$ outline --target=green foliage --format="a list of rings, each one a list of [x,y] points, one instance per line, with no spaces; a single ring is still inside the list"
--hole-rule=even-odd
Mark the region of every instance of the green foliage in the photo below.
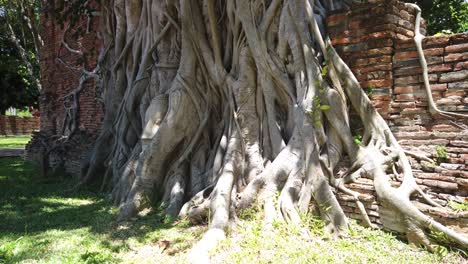
[[[16,1],[12,1],[0,0],[0,95],[0,114],[3,114],[8,107],[22,108],[28,106],[37,106],[37,101],[39,93],[37,85],[35,81],[39,76],[39,68],[35,43],[38,42],[35,30],[30,30],[26,18],[30,19],[32,26],[39,25],[39,14],[41,1],[36,0]],[[25,62],[21,56],[20,51],[13,40],[9,25],[11,25],[15,36],[20,41],[20,45],[24,48],[27,61],[32,65],[33,75],[29,72]],[[20,12],[23,8],[24,12]]]
[[[82,253],[80,257],[84,264],[96,264],[113,263],[115,262],[111,256],[110,253],[105,253],[93,251],[86,251],[83,255]]]
[[[239,218],[243,220],[252,220],[258,217],[258,210],[254,207],[250,207],[245,209],[244,209],[239,212]]]
[[[447,256],[452,252],[457,252],[461,257],[466,259],[468,257],[468,253],[465,251],[454,246],[453,245],[447,235],[442,232],[439,232],[431,228],[430,230],[429,237],[432,241],[435,241],[441,244],[432,245],[433,249],[434,247],[434,252],[439,258],[443,258]]]
[[[16,109],[16,116],[21,117],[32,117],[32,113],[27,109],[25,108],[23,109]],[[10,112],[7,110],[5,114],[5,115],[10,116],[15,115],[11,112]]]
[[[447,150],[445,146],[439,145],[437,146],[436,147],[436,158],[438,163],[440,163],[446,161],[448,158]]]
[[[329,105],[322,104],[320,98],[317,96],[316,95],[313,99],[313,105],[312,110],[306,109],[306,114],[313,120],[313,124],[317,127],[321,127],[322,125],[320,118],[321,116],[321,111],[327,111],[331,108],[330,107]]]
[[[18,241],[22,239],[22,237],[19,237],[17,240],[9,243],[5,243],[1,245],[0,246],[0,263],[10,263],[13,258],[17,253],[17,248],[16,246]]]
[[[468,211],[468,201],[465,200],[465,201],[461,203],[459,202],[453,201],[449,201],[448,206],[449,207],[453,210],[459,212],[464,211]]]
[[[412,2],[417,4],[421,7],[423,19],[426,19],[427,25],[427,35],[433,35],[437,33],[441,33],[445,34],[450,33],[455,33],[466,32],[468,29],[468,3],[463,0],[453,0],[449,1],[445,0],[435,0],[431,1],[427,0],[408,0],[405,2]]]
[[[85,33],[86,28],[79,24],[80,20],[85,16],[92,15],[93,12],[100,10],[103,1],[101,0],[90,1],[86,0],[56,0],[54,1],[49,1],[44,13],[47,18],[50,16],[59,24],[64,27],[65,23],[69,24],[70,27],[74,29],[72,37],[78,37]]]
[[[321,72],[321,74],[324,78],[327,74],[328,68],[328,65],[324,65],[326,66],[323,66]]]
[[[362,135],[358,134],[354,136],[353,135],[353,140],[356,145],[361,145],[362,143]]]
[[[371,84],[365,89],[365,93],[369,96],[371,96],[373,94],[375,87],[375,86]]]

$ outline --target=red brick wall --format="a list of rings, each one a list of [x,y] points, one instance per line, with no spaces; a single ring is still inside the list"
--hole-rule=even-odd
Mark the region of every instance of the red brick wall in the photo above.
[[[65,31],[65,27],[63,27],[49,15],[43,14],[41,22],[43,30],[42,34],[45,44],[41,49],[40,54],[41,77],[43,89],[40,98],[40,105],[42,121],[41,124],[41,131],[52,134],[60,134],[62,129],[65,115],[64,102],[63,97],[67,95],[78,87],[78,81],[81,73],[75,69],[66,66],[58,60],[60,59],[73,67],[83,67],[83,58],[86,62],[84,67],[88,70],[92,70],[95,66],[97,57],[100,51],[101,43],[97,34],[99,19],[95,18],[91,19],[90,28],[89,33],[84,33],[78,38],[73,36],[73,33],[80,28],[85,31],[88,21],[85,17],[82,20],[67,31],[66,41],[73,49],[86,51],[84,57],[69,51],[62,45],[62,39]],[[92,134],[98,134],[103,116],[102,108],[96,99],[96,88],[93,81],[89,80],[85,85],[86,86],[79,96],[79,119],[80,129]]]
[[[434,165],[428,162],[421,162],[410,158],[417,183],[438,202],[446,206],[449,200],[468,201],[468,122],[461,120],[454,122],[442,117],[432,117],[428,110],[427,99],[422,81],[422,74],[413,38],[415,11],[407,8],[401,2],[394,0],[386,1],[374,0],[372,4],[356,4],[351,11],[337,11],[327,18],[328,29],[336,49],[351,68],[364,89],[374,88],[370,96],[375,107],[387,121],[403,148],[437,159],[436,148],[445,147],[449,159]],[[433,98],[440,109],[468,114],[468,33],[442,37],[428,37],[423,42],[423,47],[429,66],[429,76]],[[379,202],[374,199],[375,193],[372,181],[367,179],[359,179],[356,183],[350,184],[349,188],[369,194],[366,204],[369,215],[374,222],[381,224],[379,215],[389,213],[379,207]],[[468,212],[452,212],[430,208],[417,201],[418,206],[438,220],[455,227],[468,228]],[[354,202],[345,195],[341,195],[341,201],[345,210],[350,216],[357,219],[361,218]],[[394,181],[393,185],[398,186],[400,182]]]
[[[86,70],[91,71],[95,68],[101,44],[98,34],[99,24],[99,18],[95,17],[89,20],[89,31],[88,29],[88,18],[84,17],[75,25],[71,26],[66,31],[67,25],[62,26],[60,22],[56,21],[47,10],[41,15],[42,35],[45,44],[40,51],[40,57],[41,77],[43,90],[39,98],[40,102],[41,119],[40,132],[34,134],[32,140],[26,147],[26,159],[41,162],[43,153],[48,152],[44,147],[44,142],[50,146],[55,144],[51,141],[58,137],[49,137],[53,135],[62,136],[66,111],[64,105],[64,97],[77,89],[81,74],[79,70],[84,66]],[[85,82],[85,87],[79,94],[79,107],[78,114],[79,128],[66,142],[61,148],[57,148],[49,154],[49,164],[52,169],[63,169],[68,173],[75,176],[79,175],[83,163],[87,161],[89,153],[96,138],[99,133],[103,117],[103,111],[102,107],[96,98],[98,94],[97,88],[92,80]],[[66,33],[65,41],[72,49],[84,51],[84,55],[74,53],[65,48],[62,42],[65,31]],[[74,37],[74,33],[80,29],[84,32]]]
[[[26,117],[8,116],[4,116],[0,115],[0,135],[27,135],[31,134],[35,131],[39,130],[40,122],[40,117]]]

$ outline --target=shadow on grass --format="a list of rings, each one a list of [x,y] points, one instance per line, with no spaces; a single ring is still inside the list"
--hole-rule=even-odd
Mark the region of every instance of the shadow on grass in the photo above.
[[[46,182],[40,179],[38,168],[33,164],[24,161],[19,158],[0,158],[0,237],[5,236],[15,237],[36,234],[54,229],[59,230],[70,230],[82,228],[87,228],[90,232],[107,236],[111,239],[123,240],[134,237],[143,239],[146,233],[157,229],[170,228],[174,226],[171,221],[167,221],[161,213],[157,212],[151,213],[129,224],[127,229],[118,229],[115,221],[117,209],[108,201],[104,195],[94,193],[88,190],[83,190],[73,194],[67,192],[76,182],[69,178]]]

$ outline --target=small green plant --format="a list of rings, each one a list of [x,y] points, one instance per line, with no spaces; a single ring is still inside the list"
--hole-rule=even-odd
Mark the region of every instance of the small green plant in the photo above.
[[[436,148],[436,161],[439,163],[446,161],[448,158],[447,150],[445,146],[439,145]]]
[[[13,253],[13,248],[9,243],[5,243],[5,244],[0,245],[0,263],[9,263],[11,260],[14,254]]]
[[[327,75],[328,69],[328,65],[326,65],[322,67],[321,74],[323,77]]]
[[[0,246],[0,263],[13,263],[13,260],[12,260],[17,253],[18,249],[18,245],[17,242],[21,240],[24,237],[19,237],[19,238],[14,241],[15,242],[5,243],[1,245]]]
[[[239,212],[239,218],[243,220],[252,220],[256,219],[258,211],[253,207],[249,207],[249,208],[244,209]]]
[[[448,206],[449,207],[453,210],[457,212],[466,211],[468,211],[468,201],[465,201],[461,203],[454,201],[449,201]]]
[[[354,143],[357,145],[361,145],[362,143],[362,135],[358,134],[354,136],[353,139]]]
[[[313,122],[316,127],[321,127],[322,124],[321,123],[320,119],[321,111],[326,111],[330,109],[330,107],[329,105],[321,104],[321,101],[319,97],[318,96],[314,96],[313,101],[313,106],[312,110],[306,109],[305,113],[311,117],[312,117]]]
[[[452,35],[454,34],[454,32],[450,30],[442,30],[442,31],[435,34],[434,33],[434,37],[438,37]]]
[[[375,87],[374,85],[370,84],[365,90],[366,94],[369,96],[371,96],[373,94]]]
[[[103,253],[99,252],[91,251],[86,251],[85,253],[81,254],[81,256],[80,257],[83,262],[83,263],[90,264],[97,264],[108,263],[112,263],[113,261],[112,257],[108,254]]]

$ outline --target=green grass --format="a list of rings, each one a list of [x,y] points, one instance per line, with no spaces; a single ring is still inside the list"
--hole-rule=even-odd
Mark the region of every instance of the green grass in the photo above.
[[[18,158],[0,158],[0,263],[185,263],[188,251],[207,229],[203,226],[191,226],[185,221],[173,221],[164,217],[159,210],[145,212],[137,219],[125,224],[115,224],[117,208],[111,205],[107,197],[87,190],[72,193],[68,191],[76,182],[69,178],[44,180],[40,178],[37,167]],[[332,239],[323,232],[322,223],[311,218],[307,221],[311,238],[304,238],[300,231],[305,226],[293,226],[278,222],[273,225],[274,229],[265,231],[262,226],[261,215],[251,210],[243,211],[238,226],[229,232],[228,239],[220,244],[213,254],[213,263],[338,263],[431,263],[436,262],[459,263],[463,260],[454,252],[449,252],[445,255],[433,254],[409,246],[387,233],[365,229],[354,224],[348,238],[339,240]],[[163,241],[169,241],[170,245],[164,252],[159,245]]]
[[[166,220],[162,214],[157,212],[150,212],[131,223],[123,224],[118,224],[114,222],[117,210],[103,195],[99,195],[89,191],[81,191],[73,193],[67,191],[76,183],[71,179],[44,180],[37,178],[39,174],[36,167],[17,158],[0,158],[0,263],[106,263],[139,263],[167,258],[168,263],[177,263],[182,256],[180,252],[184,252],[191,246],[193,242],[199,239],[204,229],[203,227],[189,227],[186,222],[175,222]],[[163,254],[156,243],[161,240],[171,241],[171,248]]]
[[[13,148],[24,148],[27,143],[31,140],[31,136],[9,136],[5,137],[0,137],[0,149]]]
[[[293,225],[282,222],[274,222],[269,230],[265,228],[259,215],[252,218],[250,213],[247,221],[241,221],[235,230],[231,230],[231,236],[212,253],[218,263],[344,263],[466,263],[461,252],[449,251],[445,250],[438,254],[432,254],[423,249],[413,247],[402,241],[393,234],[379,230],[372,230],[358,225],[352,220],[350,232],[340,239],[334,238],[323,231],[323,223],[318,219],[307,217],[308,225]],[[303,230],[307,230],[308,234]]]

